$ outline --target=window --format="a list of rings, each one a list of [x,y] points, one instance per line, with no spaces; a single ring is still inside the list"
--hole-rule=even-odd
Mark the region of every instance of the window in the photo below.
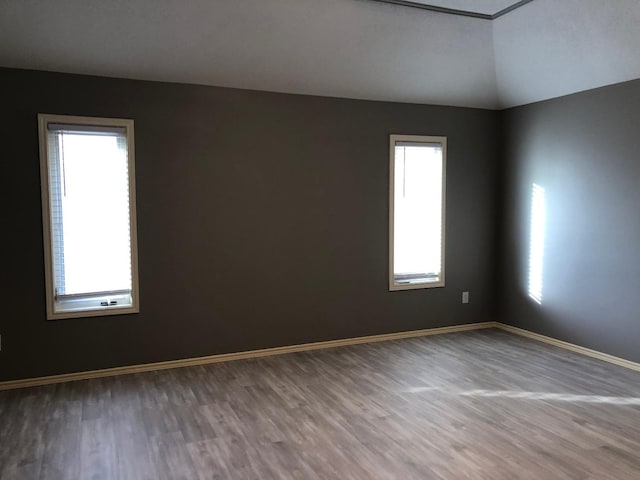
[[[40,114],[39,121],[47,313],[49,319],[132,313],[138,312],[137,245],[136,234],[134,163],[134,125],[133,120],[60,116]]]
[[[443,287],[445,283],[444,272],[445,185],[446,159],[446,137],[435,137],[390,135],[390,263],[389,286],[390,290],[398,290],[437,287]]]

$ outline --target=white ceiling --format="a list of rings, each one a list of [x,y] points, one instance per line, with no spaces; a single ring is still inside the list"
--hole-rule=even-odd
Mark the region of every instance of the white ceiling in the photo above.
[[[494,46],[500,106],[510,106],[530,103],[629,80],[640,78],[640,0],[535,0],[529,4],[493,21]]]
[[[640,77],[640,0],[535,0],[493,21],[420,10],[366,0],[96,0],[0,0],[0,62],[1,66],[189,83],[352,98],[493,108],[517,105]],[[479,4],[482,0],[448,0],[446,5]],[[482,7],[494,8],[505,1],[494,0]]]

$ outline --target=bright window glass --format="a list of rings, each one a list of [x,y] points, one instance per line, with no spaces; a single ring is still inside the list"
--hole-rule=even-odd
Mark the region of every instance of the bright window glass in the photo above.
[[[40,119],[41,137],[43,141],[43,194],[45,218],[45,244],[47,256],[47,293],[50,318],[62,318],[88,312],[96,314],[125,313],[137,310],[137,285],[135,271],[135,213],[133,207],[133,121],[127,120],[59,117],[41,115]]]
[[[444,210],[446,139],[442,137],[393,136],[391,138],[391,223],[390,242],[392,247],[390,266],[390,290],[444,286]]]

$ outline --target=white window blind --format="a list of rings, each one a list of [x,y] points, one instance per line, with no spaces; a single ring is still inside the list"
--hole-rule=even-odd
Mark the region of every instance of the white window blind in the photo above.
[[[83,119],[89,123],[67,123],[49,120],[48,116],[41,116],[41,134],[47,139],[43,171],[47,174],[48,192],[48,236],[50,259],[50,283],[47,287],[53,316],[70,312],[97,311],[116,310],[137,307],[134,297],[134,254],[135,243],[132,234],[132,180],[130,143],[132,143],[132,124],[123,126],[113,119],[105,119],[106,125],[100,124],[102,119]]]
[[[421,288],[444,285],[444,184],[446,139],[442,137],[393,136],[391,140],[391,169],[392,173],[391,196],[391,227],[390,242],[392,246],[390,272],[390,289]]]

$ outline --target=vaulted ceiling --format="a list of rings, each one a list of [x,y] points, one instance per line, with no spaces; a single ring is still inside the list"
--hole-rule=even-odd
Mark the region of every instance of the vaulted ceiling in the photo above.
[[[369,0],[61,0],[3,0],[0,4],[0,66],[255,89],[283,92],[378,100],[498,108],[525,104],[640,77],[640,0],[534,0],[492,20],[461,16]],[[507,0],[417,0],[425,4],[492,15],[518,2]]]

